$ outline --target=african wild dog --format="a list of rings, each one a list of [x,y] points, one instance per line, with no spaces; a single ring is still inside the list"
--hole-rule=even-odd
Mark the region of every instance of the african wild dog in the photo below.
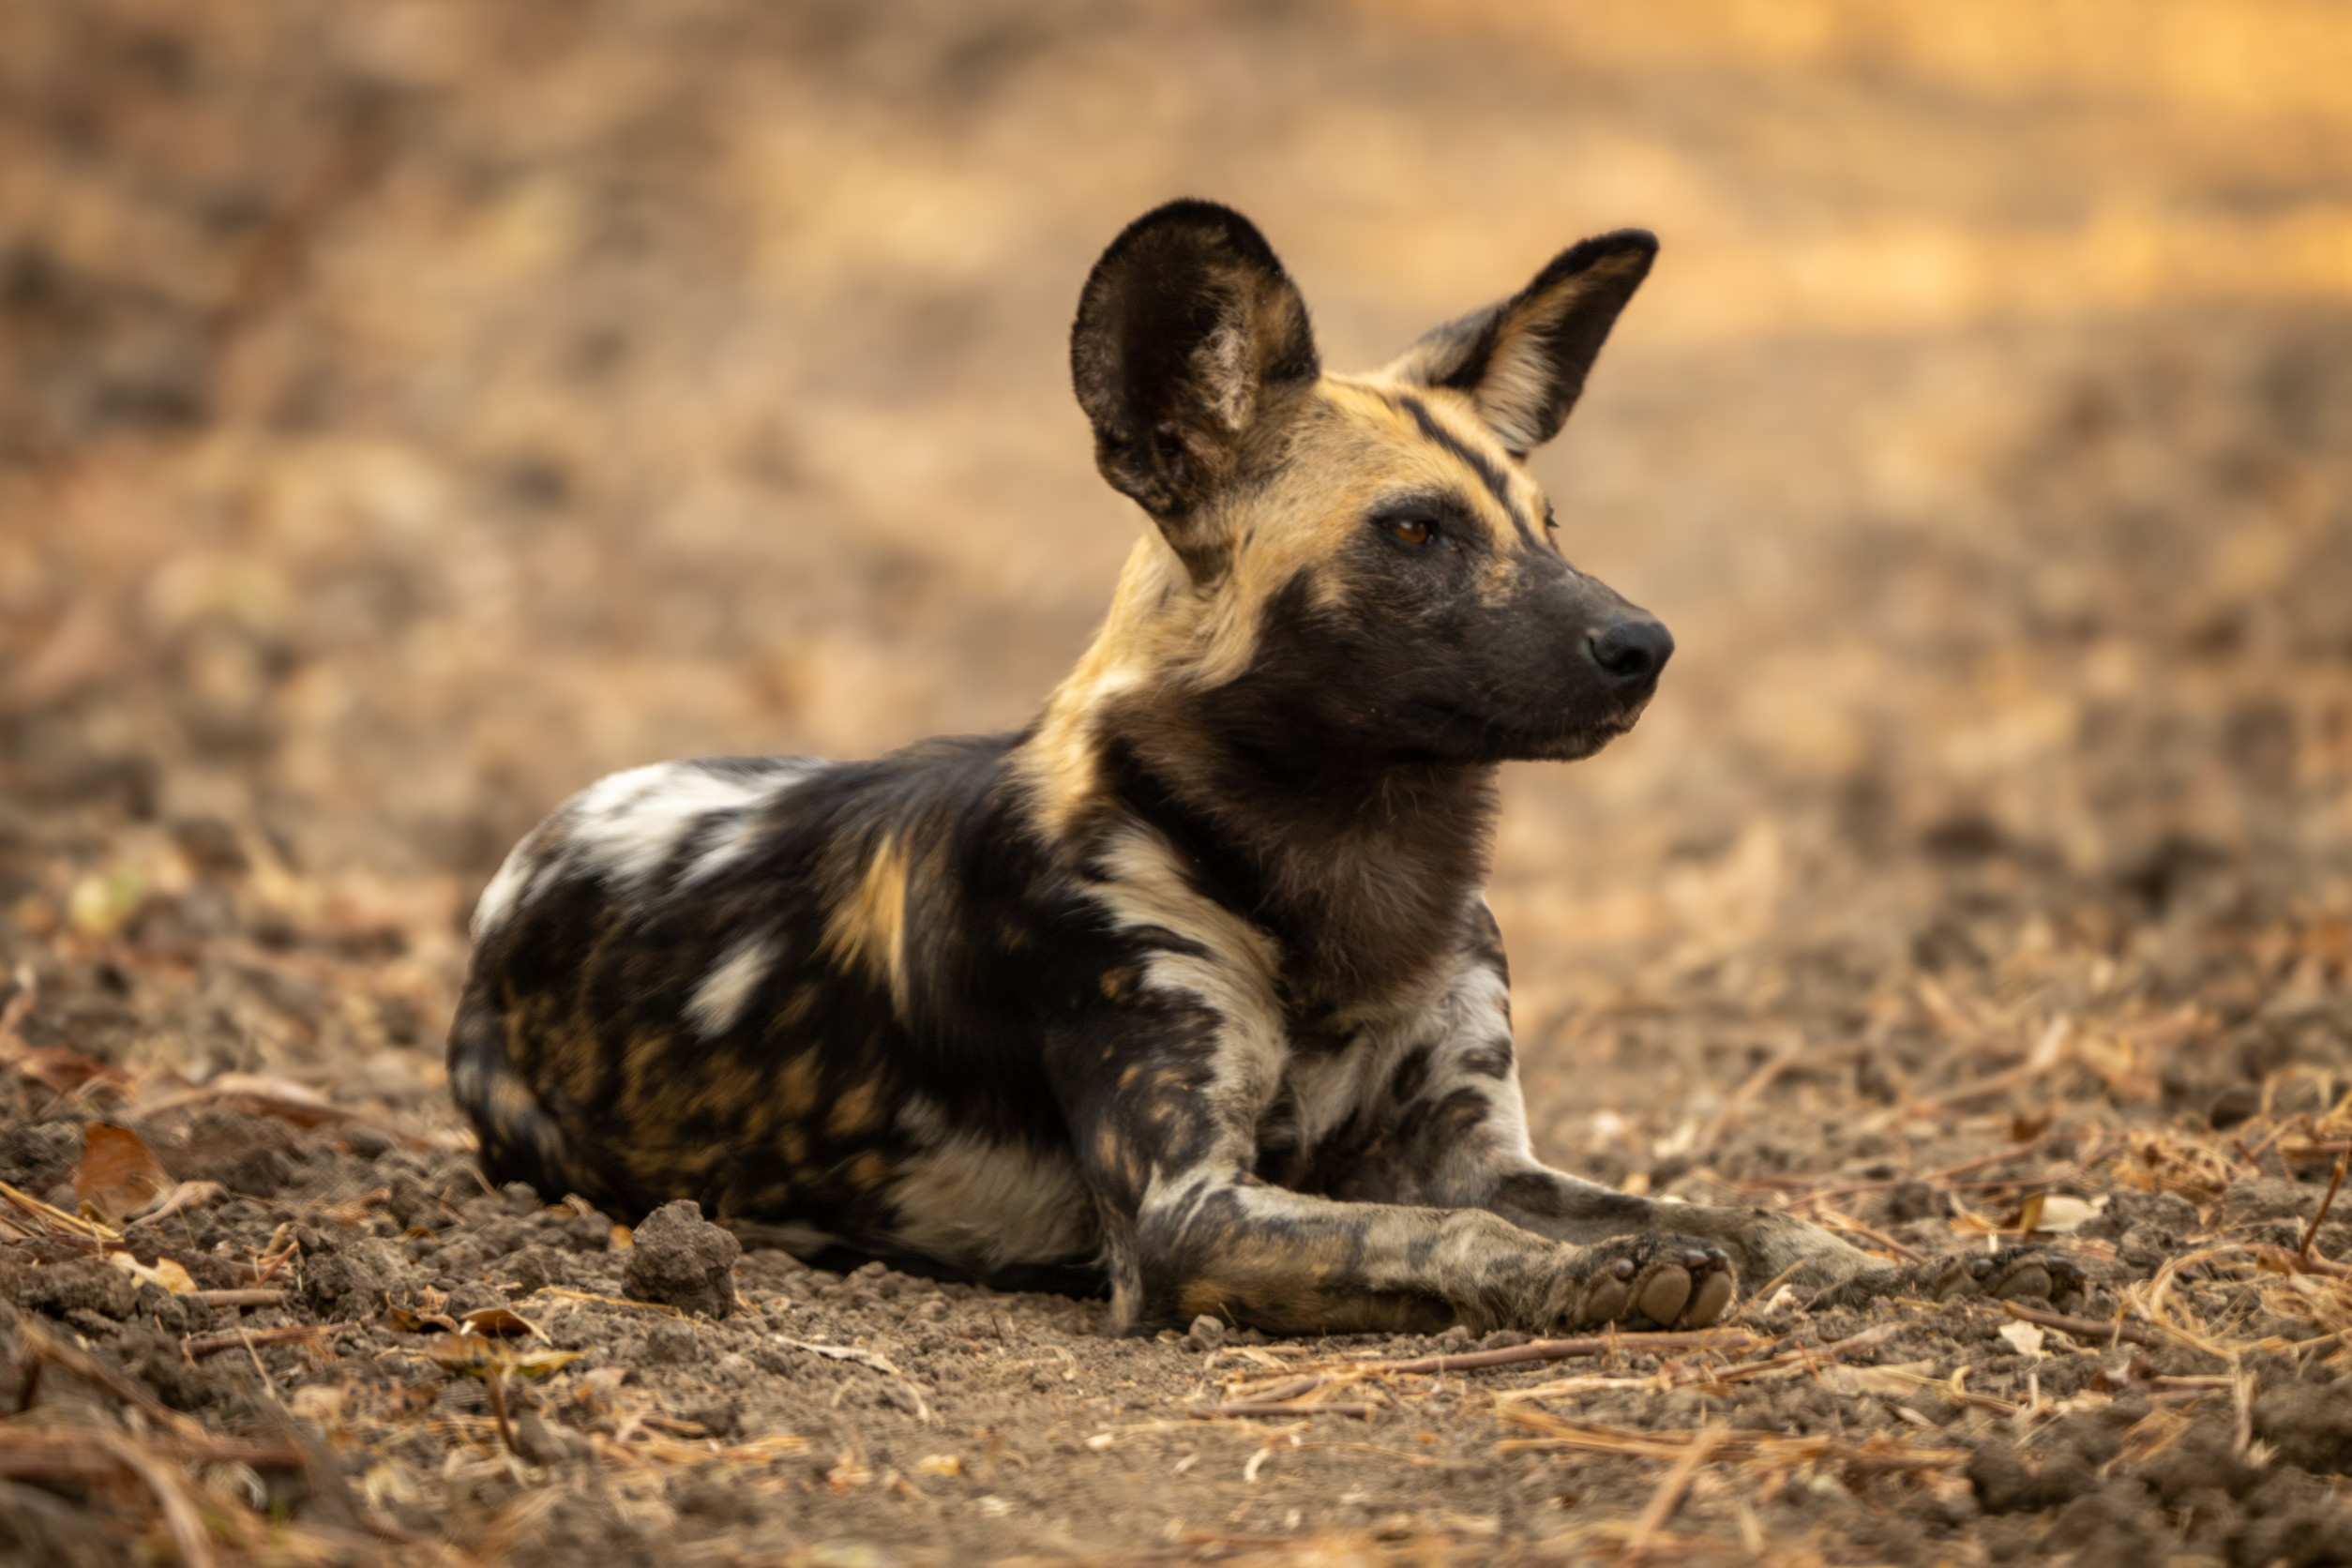
[[[1651,265],[1653,237],[1626,230],[1575,245],[1512,298],[1434,332],[1375,374],[1323,374],[1302,299],[1258,230],[1228,208],[1183,200],[1142,217],[1113,242],[1086,282],[1072,336],[1073,374],[1105,477],[1150,514],[1100,637],[1019,734],[929,741],[873,762],[741,759],[672,762],[610,776],[567,802],[516,850],[480,899],[473,968],[450,1037],[450,1073],[490,1175],[633,1214],[681,1196],[808,1250],[835,1246],[996,1282],[1108,1286],[1112,1332],[1182,1324],[1205,1312],[1272,1330],[1706,1325],[1726,1314],[1739,1277],[1852,1275],[1866,1259],[1825,1231],[1781,1214],[1658,1203],[1550,1170],[1531,1154],[1514,1062],[1503,953],[1482,893],[1501,761],[1587,757],[1635,724],[1674,646],[1663,625],[1564,562],[1525,457],[1560,430],[1611,325]],[[2000,1280],[2047,1289],[2030,1261]]]

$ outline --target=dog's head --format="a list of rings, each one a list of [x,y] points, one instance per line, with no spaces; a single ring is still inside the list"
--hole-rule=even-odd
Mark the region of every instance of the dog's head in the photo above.
[[[1304,301],[1262,235],[1240,214],[1210,203],[1179,200],[1144,216],[1113,241],[1087,280],[1072,337],[1073,376],[1107,479],[1149,512],[1158,530],[1132,560],[1096,673],[1117,685],[1183,683],[1229,722],[1290,745],[1334,747],[1352,756],[1482,761],[1587,756],[1636,722],[1674,645],[1661,623],[1568,565],[1558,550],[1550,508],[1524,459],[1560,429],[1614,321],[1650,268],[1657,243],[1639,230],[1591,238],[1560,254],[1518,294],[1432,332],[1387,368],[1361,377],[1323,373]]]

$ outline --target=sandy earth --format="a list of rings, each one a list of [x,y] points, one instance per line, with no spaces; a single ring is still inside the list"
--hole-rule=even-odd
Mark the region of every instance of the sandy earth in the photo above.
[[[2300,5],[1982,8],[1967,28],[1888,8],[1595,7],[1577,29],[1492,7],[1111,8],[103,4],[0,8],[0,1558],[81,1562],[1787,1561],[2325,1562],[2350,1558],[2352,1208],[2314,1227],[2352,1134],[2352,158],[2342,20]],[[1711,1340],[1428,1368],[1511,1337],[1263,1343],[1216,1333],[1106,1341],[1094,1303],[812,1270],[675,1214],[639,1225],[476,1179],[439,1062],[470,901],[516,835],[597,773],[673,754],[874,751],[927,733],[1018,724],[1082,646],[1136,524],[1095,477],[1062,368],[1066,315],[1087,264],[1126,218],[1182,189],[1251,211],[1301,278],[1332,363],[1370,363],[1590,232],[1642,221],[1667,244],[1566,436],[1538,460],[1575,557],[1672,625],[1681,651],[1641,730],[1587,765],[1512,771],[1495,875],[1536,1145],[1551,1160],[1632,1188],[1790,1207],[1894,1258],[2055,1237],[2092,1275],[2069,1332],[1962,1295],[1822,1306],[1772,1293]]]

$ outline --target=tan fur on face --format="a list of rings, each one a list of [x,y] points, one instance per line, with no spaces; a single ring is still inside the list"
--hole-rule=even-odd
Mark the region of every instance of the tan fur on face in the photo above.
[[[1269,477],[1225,499],[1205,521],[1229,560],[1229,568],[1199,584],[1156,528],[1147,528],[1127,559],[1107,623],[1077,667],[1054,692],[1019,763],[1035,796],[1042,828],[1058,840],[1093,784],[1093,716],[1119,694],[1177,683],[1213,687],[1237,678],[1252,665],[1267,600],[1304,571],[1323,603],[1347,591],[1339,574],[1316,569],[1339,555],[1380,502],[1398,495],[1444,493],[1456,497],[1485,529],[1491,549],[1485,587],[1499,598],[1517,575],[1516,558],[1530,547],[1474,466],[1425,432],[1399,399],[1411,398],[1460,445],[1485,458],[1504,479],[1514,505],[1534,529],[1546,511],[1543,493],[1461,393],[1411,385],[1385,371],[1360,377],[1325,375],[1298,404]]]

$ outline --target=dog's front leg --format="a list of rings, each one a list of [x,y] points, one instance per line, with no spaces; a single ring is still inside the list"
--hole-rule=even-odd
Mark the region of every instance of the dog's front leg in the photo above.
[[[1063,1026],[1048,1056],[1081,1166],[1100,1211],[1112,1299],[1108,1329],[1115,1334],[1181,1326],[1204,1314],[1282,1334],[1439,1328],[1455,1322],[1549,1334],[1616,1323],[1630,1327],[1701,1326],[1721,1317],[1736,1292],[1729,1259],[1722,1249],[1673,1232],[1618,1237],[1586,1247],[1545,1238],[1481,1208],[1351,1201],[1274,1186],[1253,1174],[1256,1123],[1279,1072],[1279,1036],[1213,1008],[1160,993]]]
[[[1726,1251],[1751,1290],[1785,1282],[1811,1291],[1837,1287],[1841,1298],[1897,1290],[1940,1297],[1958,1291],[2006,1297],[2072,1293],[2085,1283],[2081,1267],[2038,1247],[1899,1268],[1873,1258],[1817,1224],[1763,1209],[1687,1204],[1626,1194],[1545,1166],[1532,1154],[1509,1033],[1504,972],[1499,947],[1472,956],[1432,1017],[1439,1023],[1433,1037],[1400,1052],[1388,1081],[1374,1087],[1373,1132],[1325,1174],[1326,1189],[1347,1197],[1474,1208],[1497,1214],[1526,1231],[1581,1246],[1607,1245],[1615,1239],[1666,1232],[1696,1239]]]
[[[1468,951],[1447,985],[1363,1089],[1360,1131],[1327,1155],[1319,1189],[1345,1197],[1477,1209],[1496,1214],[1527,1231],[1584,1247],[1662,1231],[1694,1238],[1726,1251],[1750,1289],[1785,1278],[1811,1288],[1842,1281],[1874,1266],[1874,1259],[1817,1225],[1769,1211],[1672,1203],[1619,1191],[1545,1166],[1532,1153],[1511,1034],[1507,972],[1491,927],[1485,943]]]

